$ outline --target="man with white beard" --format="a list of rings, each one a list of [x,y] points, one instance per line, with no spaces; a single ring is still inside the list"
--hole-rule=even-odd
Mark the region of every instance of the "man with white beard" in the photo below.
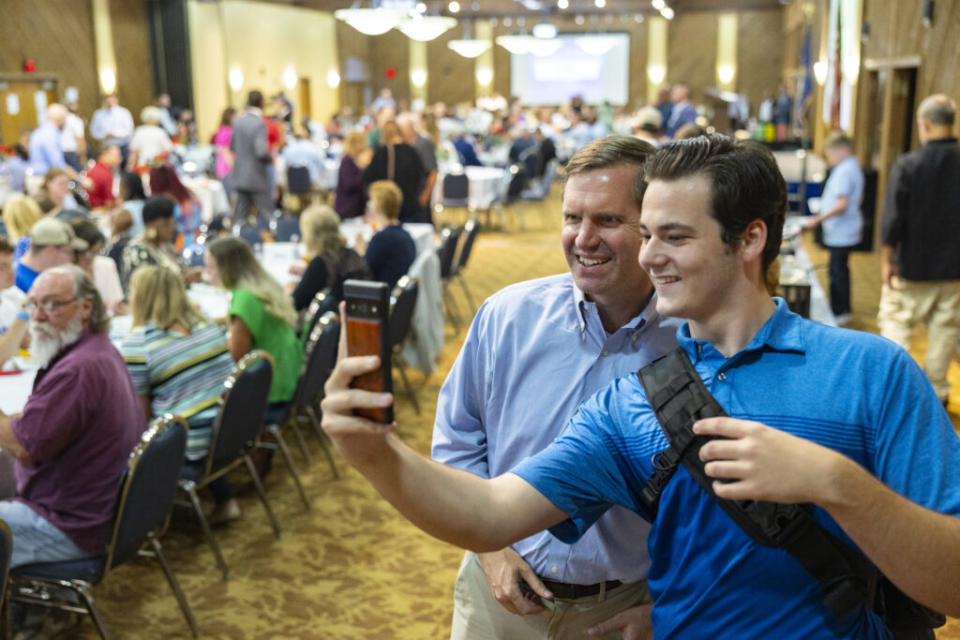
[[[49,268],[39,275],[28,293],[25,308],[30,317],[31,354],[40,367],[23,413],[9,416],[0,412],[0,448],[14,458],[18,498],[0,501],[0,518],[7,522],[13,533],[12,566],[74,559],[103,553],[110,535],[120,483],[128,457],[145,427],[143,409],[123,359],[108,338],[109,318],[103,302],[90,278],[77,266],[67,265]]]

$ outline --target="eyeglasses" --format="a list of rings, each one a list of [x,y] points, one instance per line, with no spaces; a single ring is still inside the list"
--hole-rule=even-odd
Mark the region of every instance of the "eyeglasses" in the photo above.
[[[47,300],[42,302],[38,302],[30,300],[25,303],[24,307],[25,311],[28,315],[32,315],[38,309],[42,310],[46,315],[50,315],[54,313],[62,307],[68,305],[77,300],[78,298],[74,297],[66,300]]]

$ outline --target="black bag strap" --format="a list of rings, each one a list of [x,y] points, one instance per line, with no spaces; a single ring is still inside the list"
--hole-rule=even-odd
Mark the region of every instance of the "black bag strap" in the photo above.
[[[645,389],[648,400],[671,447],[655,457],[655,469],[643,491],[642,499],[651,516],[655,516],[660,494],[680,462],[713,500],[757,543],[785,550],[798,561],[821,583],[823,604],[833,613],[840,615],[859,605],[871,606],[876,570],[865,557],[821,526],[814,518],[812,505],[784,504],[760,501],[735,501],[718,498],[712,487],[713,479],[707,476],[699,456],[700,448],[717,436],[697,436],[691,426],[700,419],[727,415],[706,387],[683,349],[678,348],[638,371],[638,376]]]

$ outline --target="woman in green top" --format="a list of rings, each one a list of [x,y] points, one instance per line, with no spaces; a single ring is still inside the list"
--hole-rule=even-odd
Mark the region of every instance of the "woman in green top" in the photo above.
[[[234,360],[238,361],[251,350],[262,349],[274,358],[274,371],[269,397],[271,407],[288,403],[294,394],[302,365],[303,353],[294,329],[297,318],[291,299],[284,291],[280,284],[263,269],[246,243],[236,237],[223,237],[210,242],[204,256],[205,268],[210,281],[232,292],[229,313],[230,330],[229,351]]]

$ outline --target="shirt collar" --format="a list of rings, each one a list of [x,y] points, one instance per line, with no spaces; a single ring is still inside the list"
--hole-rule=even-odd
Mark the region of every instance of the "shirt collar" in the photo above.
[[[755,335],[748,345],[742,349],[740,353],[762,350],[766,348],[775,351],[804,353],[806,350],[802,317],[792,312],[782,298],[775,297],[776,308],[773,313]],[[692,338],[690,334],[689,322],[684,322],[677,331],[677,338],[680,345],[694,361],[706,346],[713,347],[709,342]]]
[[[618,331],[625,329],[634,331],[655,322],[659,316],[656,310],[656,293],[654,292],[645,308],[636,316],[624,325]],[[588,305],[596,306],[594,302],[587,301],[583,292],[574,283],[573,288],[573,297],[578,320],[578,329],[582,335],[587,329],[588,317],[590,315],[588,311]],[[597,320],[599,323],[599,317],[597,314]]]
[[[949,137],[945,138],[939,138],[931,140],[928,140],[925,146],[935,145],[942,144],[956,144],[959,140],[955,137]]]

